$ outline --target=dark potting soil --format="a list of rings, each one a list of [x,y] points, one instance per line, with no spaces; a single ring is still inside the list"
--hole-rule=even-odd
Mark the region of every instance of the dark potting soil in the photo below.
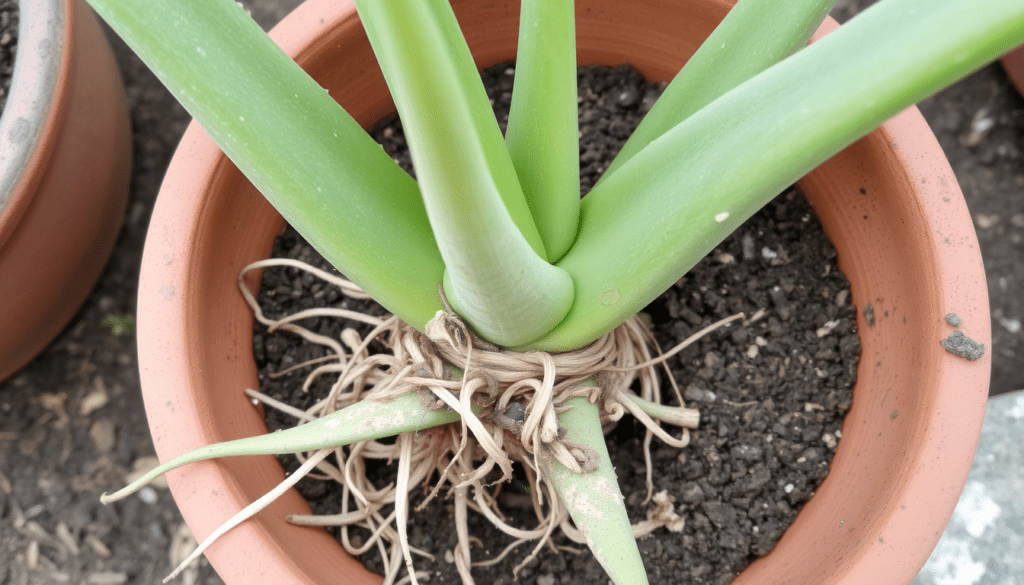
[[[679,450],[653,440],[654,492],[665,490],[675,498],[676,512],[685,518],[685,529],[677,534],[661,529],[638,542],[652,584],[726,584],[754,559],[768,553],[826,475],[851,398],[860,346],[847,280],[837,270],[836,253],[804,197],[792,188],[754,216],[646,309],[661,347],[669,348],[706,325],[740,311],[757,320],[715,331],[668,362],[689,406],[699,408],[702,419],[687,448]],[[664,87],[646,82],[633,69],[622,68],[582,68],[579,75],[582,185],[587,192]],[[269,374],[324,354],[322,347],[295,343],[294,336],[269,335],[257,324],[253,346],[263,392],[304,409],[329,389],[330,381],[320,380],[306,396],[300,391],[306,370],[271,380]],[[344,298],[333,288],[293,269],[265,270],[259,302],[268,316],[280,316],[316,305],[355,308],[359,303]],[[410,519],[410,544],[437,555],[437,562],[415,557],[416,569],[429,571],[433,583],[459,583],[455,566],[443,559],[457,545],[450,503],[440,499]],[[626,416],[608,437],[609,448],[632,521],[645,519],[644,429]],[[589,552],[555,554],[546,548],[517,575],[520,582],[548,585],[606,583],[608,578]],[[487,560],[512,541],[477,514],[470,514],[470,533],[485,545],[473,549],[474,560]],[[316,513],[336,513],[340,507],[337,485],[307,478],[298,485]],[[525,544],[496,565],[472,570],[478,585],[512,584],[512,570],[534,546]],[[485,72],[486,83],[501,122],[506,120],[514,70],[503,65]],[[531,529],[536,522],[519,481],[502,486],[509,524]],[[327,268],[327,263],[289,228],[276,242],[274,256],[296,258]],[[391,155],[408,169],[409,159],[398,121],[381,124],[373,133]],[[303,322],[312,330],[337,338],[343,325],[324,318]],[[271,430],[294,425],[292,420],[268,409],[267,424]],[[381,560],[373,550],[362,558],[370,569],[382,573]],[[382,485],[394,478],[394,466],[379,469]],[[298,466],[294,456],[280,458],[290,473]],[[413,507],[425,496],[418,491],[413,493]],[[573,545],[563,536],[557,536],[558,545]]]
[[[18,34],[18,8],[16,0],[0,0],[0,115],[4,111],[12,80]]]

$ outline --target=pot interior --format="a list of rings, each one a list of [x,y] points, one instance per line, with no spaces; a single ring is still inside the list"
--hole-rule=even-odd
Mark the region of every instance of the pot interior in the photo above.
[[[970,466],[987,395],[988,357],[972,364],[944,352],[938,342],[951,331],[942,321],[947,312],[959,313],[968,336],[989,343],[987,295],[976,239],[956,182],[922,118],[912,108],[824,164],[799,183],[839,251],[840,266],[851,282],[863,349],[853,403],[829,476],[770,555],[752,564],[736,583],[909,583],[929,555],[951,513]],[[187,355],[184,367],[163,358],[141,357],[151,424],[161,460],[203,443],[266,432],[261,413],[242,396],[241,389],[258,386],[251,348],[252,319],[234,284],[241,266],[267,256],[284,222],[229,162],[222,158],[200,170],[203,195],[187,195],[166,185],[153,220],[157,230],[173,207],[191,207],[199,216],[189,219],[180,244],[148,247],[143,272],[170,274],[163,265],[174,263],[178,276],[143,276],[142,307],[182,297],[184,326],[166,326],[171,335],[188,337],[177,343]],[[718,0],[609,2],[577,1],[579,64],[631,64],[651,79],[669,80],[726,12],[730,3]],[[285,20],[272,34],[365,127],[394,111],[383,80],[352,7],[337,8],[332,0],[310,0]],[[252,563],[261,562],[260,572],[277,571],[277,582],[361,582],[370,576],[321,530],[287,525],[283,516],[309,510],[293,490],[256,518],[237,528],[209,551],[209,557],[226,582],[254,582]],[[284,477],[274,457],[246,457],[192,466],[168,476],[177,500],[196,536],[202,538],[234,511],[264,494]],[[517,3],[454,1],[453,5],[481,68],[514,58],[519,10]],[[183,161],[214,150],[202,133],[192,127],[176,157],[168,177],[186,174]],[[198,436],[175,444],[159,416],[171,403]],[[200,512],[184,495],[199,488],[220,507],[216,513]],[[140,345],[154,327],[140,321]],[[232,543],[248,547],[245,553],[229,553]],[[871,325],[864,310],[870,303],[875,316]],[[176,386],[153,395],[150,386]],[[268,569],[270,559],[280,560],[283,568]],[[193,197],[192,204],[168,200]]]

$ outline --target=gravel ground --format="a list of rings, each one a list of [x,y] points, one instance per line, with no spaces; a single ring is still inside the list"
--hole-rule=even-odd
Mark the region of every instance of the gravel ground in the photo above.
[[[134,167],[128,213],[114,253],[96,289],[62,334],[28,366],[0,384],[0,583],[154,584],[172,568],[172,550],[180,550],[182,521],[167,491],[158,486],[119,506],[99,506],[98,494],[123,483],[126,474],[153,454],[139,392],[135,338],[123,318],[135,314],[139,264],[145,232],[159,183],[189,117],[138,60],[117,39],[112,40],[127,86],[134,128]],[[983,69],[920,105],[954,167],[975,221],[988,274],[993,320],[993,394],[1024,387],[1024,368],[1020,368],[1024,346],[1024,298],[1018,295],[1024,274],[1024,103],[996,64]],[[266,28],[288,13],[296,0],[244,0],[258,21]],[[179,582],[220,583],[210,569],[202,565]],[[842,19],[851,9],[848,1],[835,13]]]

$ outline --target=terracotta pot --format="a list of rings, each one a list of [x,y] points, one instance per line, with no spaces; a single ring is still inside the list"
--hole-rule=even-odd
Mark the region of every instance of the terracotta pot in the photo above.
[[[1001,60],[1002,66],[1020,94],[1024,97],[1024,45],[1021,45],[1003,56]]]
[[[736,583],[909,583],[925,561],[951,515],[967,475],[983,417],[989,377],[989,357],[972,363],[946,353],[938,343],[951,331],[942,318],[951,311],[963,317],[963,331],[978,341],[990,343],[986,284],[972,223],[953,175],[924,119],[911,107],[800,181],[839,251],[840,265],[852,282],[853,302],[861,309],[871,302],[877,322],[872,326],[858,315],[863,349],[854,396],[830,475],[770,555],[748,567]],[[204,444],[266,432],[261,413],[246,400],[241,390],[259,385],[252,357],[251,316],[235,287],[236,274],[244,264],[266,257],[284,222],[194,124],[182,140],[157,203],[145,252],[140,293],[140,361],[147,412],[159,456],[163,460]],[[578,6],[579,63],[633,64],[651,79],[669,79],[725,14],[729,3],[716,0],[649,0],[629,2],[582,0]],[[309,510],[294,490],[254,519],[235,529],[207,552],[212,563],[227,583],[356,583],[377,582],[322,530],[288,525],[284,515]],[[392,110],[391,101],[350,2],[310,0],[274,29],[271,35],[362,123],[368,126]],[[171,490],[195,536],[201,539],[237,510],[267,492],[284,477],[273,457],[246,457],[196,464],[168,475]],[[462,0],[453,3],[480,66],[512,59],[517,36],[517,4]]]
[[[122,81],[103,32],[93,12],[80,0],[24,0],[20,2],[20,33],[12,88],[0,125],[0,283],[0,381],[18,369],[50,342],[78,309],[97,280],[112,249],[123,218],[130,175],[131,140],[127,104]]]

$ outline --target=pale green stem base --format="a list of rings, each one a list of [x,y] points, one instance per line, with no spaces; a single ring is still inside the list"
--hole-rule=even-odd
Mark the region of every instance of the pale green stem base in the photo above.
[[[552,483],[593,553],[616,585],[644,585],[648,583],[644,567],[607,449],[600,422],[598,406],[581,396],[567,401],[572,408],[559,416],[559,423],[568,430],[568,440],[589,446],[597,452],[600,464],[596,471],[583,474],[573,473],[552,458],[538,458],[545,478]]]

